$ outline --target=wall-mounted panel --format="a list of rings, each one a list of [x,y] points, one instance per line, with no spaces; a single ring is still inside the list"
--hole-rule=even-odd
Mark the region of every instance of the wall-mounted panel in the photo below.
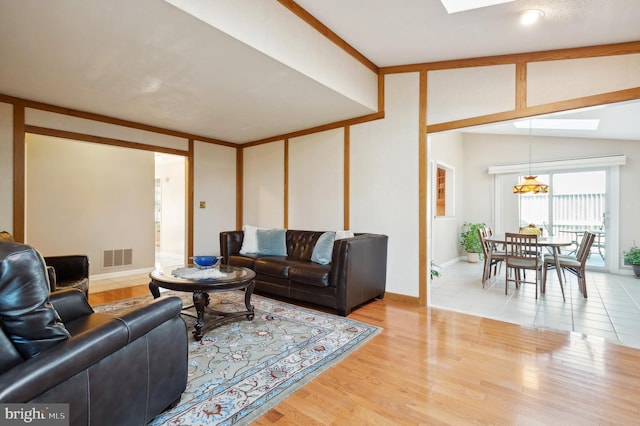
[[[131,142],[153,145],[161,147],[188,151],[188,139],[127,127],[61,114],[31,108],[27,108],[25,120],[27,125],[30,125],[96,136],[109,138]]]
[[[427,121],[429,125],[496,113],[515,109],[515,85],[516,77],[515,64],[503,65],[430,71],[428,72]]]
[[[236,149],[234,148],[196,141],[194,147],[194,235],[193,240],[194,254],[219,254],[219,233],[223,231],[234,230],[236,226]],[[204,208],[200,208],[200,202],[205,202]]]
[[[284,227],[284,141],[279,141],[243,149],[243,224],[266,227]]]
[[[5,230],[8,232],[13,232],[13,106],[10,104],[0,103],[0,231]]]
[[[357,232],[381,233],[389,236],[387,270],[387,291],[394,293],[417,297],[419,293],[419,177],[419,73],[414,73],[385,75],[385,119],[352,126],[350,136],[350,228]]]
[[[289,144],[289,228],[294,229],[325,230],[337,230],[343,228],[344,218],[344,130],[341,128],[292,139]]]
[[[532,106],[621,90],[640,86],[640,54],[613,56],[528,63],[527,68],[527,106]]]

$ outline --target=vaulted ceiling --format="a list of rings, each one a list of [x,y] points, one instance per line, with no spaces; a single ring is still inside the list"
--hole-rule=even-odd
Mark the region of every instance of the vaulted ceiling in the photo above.
[[[262,0],[135,0],[55,0],[0,0],[0,94],[37,101],[237,143],[242,143],[369,114],[377,110],[371,99],[371,80],[375,73],[334,45],[316,40],[322,36],[283,5],[297,6],[290,1]],[[519,0],[448,15],[440,0],[403,0],[397,3],[384,0],[297,0],[298,4],[378,67],[615,43],[640,40],[640,1],[629,0]],[[545,16],[536,26],[524,27],[517,22],[520,11],[531,8],[542,10]]]

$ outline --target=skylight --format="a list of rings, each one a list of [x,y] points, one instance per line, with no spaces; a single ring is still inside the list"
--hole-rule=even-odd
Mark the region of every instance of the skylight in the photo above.
[[[513,123],[516,128],[523,129],[530,129],[563,130],[597,130],[600,119],[534,119],[532,120],[525,120],[517,121]]]
[[[515,1],[513,0],[441,0],[443,5],[449,14],[495,5]]]

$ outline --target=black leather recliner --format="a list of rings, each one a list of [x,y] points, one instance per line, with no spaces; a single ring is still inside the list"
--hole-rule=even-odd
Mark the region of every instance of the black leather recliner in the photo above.
[[[89,290],[89,257],[85,255],[61,255],[57,256],[45,256],[44,258],[47,269],[51,292],[65,288],[76,288],[83,291],[88,298]],[[6,231],[0,231],[0,242],[16,242],[12,235]]]
[[[84,292],[85,296],[88,296],[89,288],[89,258],[85,255],[63,255],[59,256],[45,256],[44,259],[48,269],[51,292],[68,288],[76,288]]]
[[[39,253],[30,246],[9,242],[1,242],[0,248],[0,403],[69,403],[70,425],[144,425],[167,408],[178,402],[187,382],[187,357],[188,353],[186,325],[180,316],[182,304],[179,298],[161,298],[141,307],[117,316],[95,313],[81,290],[67,289],[51,294],[45,264]]]

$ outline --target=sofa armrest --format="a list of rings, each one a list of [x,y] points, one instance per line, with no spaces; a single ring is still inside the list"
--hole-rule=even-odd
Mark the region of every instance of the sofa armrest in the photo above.
[[[244,236],[244,232],[241,230],[237,230],[235,231],[225,231],[220,233],[220,254],[223,258],[221,263],[228,264],[230,256],[234,255],[238,255],[242,247],[243,240]]]
[[[63,256],[52,256],[44,257],[45,264],[54,268],[57,283],[81,280],[89,277],[89,258],[85,255],[67,255]]]
[[[338,303],[337,310],[339,314],[344,316],[349,314],[352,308],[370,299],[383,296],[386,287],[387,251],[388,238],[386,235],[374,234],[361,234],[352,238],[342,239],[335,241],[332,259],[331,282],[336,286]]]
[[[170,297],[155,300],[146,305],[102,323],[64,342],[0,375],[0,402],[26,402],[81,372],[128,345],[132,341],[167,322],[174,319],[182,323],[184,332],[178,337],[184,338],[186,334],[186,326],[179,316],[182,305],[180,298]],[[185,358],[187,350],[184,346]],[[72,297],[68,294],[64,297]],[[165,345],[170,343],[166,340]]]

